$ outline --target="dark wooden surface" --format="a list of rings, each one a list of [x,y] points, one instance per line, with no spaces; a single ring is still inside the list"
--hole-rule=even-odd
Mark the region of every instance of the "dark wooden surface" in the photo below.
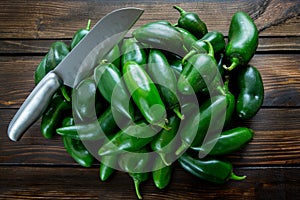
[[[50,140],[44,139],[39,132],[39,121],[32,126],[18,143],[9,140],[6,133],[8,124],[17,110],[34,86],[33,79],[33,74],[37,65],[48,50],[51,43],[58,40],[69,42],[74,32],[78,29],[84,27],[88,18],[95,22],[109,12],[118,8],[132,6],[143,8],[145,12],[134,28],[140,25],[153,20],[165,19],[175,22],[179,15],[172,7],[175,3],[187,10],[197,12],[207,24],[209,30],[218,30],[227,35],[229,23],[233,13],[240,10],[248,12],[255,21],[260,32],[259,46],[256,54],[250,62],[261,71],[265,87],[265,98],[263,107],[253,119],[243,122],[235,122],[255,129],[255,137],[246,147],[228,157],[233,163],[237,174],[247,175],[247,179],[241,182],[232,181],[220,186],[207,183],[196,178],[182,170],[179,166],[175,167],[171,184],[165,189],[161,191],[155,188],[151,180],[142,185],[141,191],[145,199],[299,199],[300,183],[300,47],[300,2],[296,0],[253,0],[225,1],[221,0],[205,1],[177,1],[173,0],[157,1],[123,1],[119,0],[109,1],[48,0],[44,1],[32,0],[23,1],[9,0],[1,0],[0,5],[0,147],[0,199],[136,199],[132,181],[127,174],[120,172],[116,173],[108,182],[100,182],[98,172],[99,163],[95,162],[91,168],[84,168],[75,163],[65,151],[60,137],[56,137]]]

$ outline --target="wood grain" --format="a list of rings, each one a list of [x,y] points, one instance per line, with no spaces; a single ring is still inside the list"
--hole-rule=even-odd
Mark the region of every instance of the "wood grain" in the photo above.
[[[98,1],[78,1],[74,0],[62,1],[57,0],[35,1],[34,0],[22,1],[3,0],[0,4],[1,9],[0,22],[0,38],[19,38],[23,39],[32,38],[44,39],[55,38],[71,38],[74,32],[78,29],[84,27],[87,19],[91,19],[94,23],[107,13],[115,9],[132,6],[141,8],[145,10],[144,14],[137,23],[136,26],[155,20],[165,19],[175,23],[179,15],[172,7],[175,3],[187,10],[198,13],[201,18],[207,25],[209,30],[218,30],[227,34],[230,21],[233,14],[237,11],[241,10],[249,13],[251,17],[257,21],[258,29],[261,30],[260,36],[299,36],[299,19],[298,21],[300,3],[297,1],[285,1],[284,3],[278,0],[257,0],[249,1],[245,0],[232,2],[233,1],[224,1],[218,0],[201,2],[187,1],[183,1],[179,4],[176,0],[155,2],[149,1],[110,1],[106,0]]]
[[[129,176],[123,172],[117,172],[108,182],[101,182],[98,177],[98,167],[86,169],[82,168],[66,167],[59,168],[55,167],[13,167],[0,166],[0,169],[3,174],[0,180],[0,199],[27,199],[30,195],[30,199],[106,199],[110,200],[121,199],[136,199],[133,183]],[[172,181],[166,189],[162,190],[156,189],[151,179],[141,185],[141,191],[144,200],[151,199],[167,200],[168,199],[230,199],[297,199],[298,190],[300,186],[299,168],[292,169],[270,168],[241,168],[235,169],[236,173],[241,175],[245,174],[248,177],[242,181],[230,181],[223,185],[214,185],[201,180],[184,171],[177,165],[173,171]]]
[[[251,128],[255,131],[254,139],[247,145],[239,151],[227,157],[236,165],[242,166],[287,165],[300,165],[300,159],[299,155],[300,151],[300,137],[299,133],[300,125],[300,109],[285,109],[281,108],[275,109],[261,109],[255,117],[246,121],[234,120],[233,127],[240,126],[245,126]],[[10,165],[16,163],[21,163],[24,165],[76,165],[76,164],[65,151],[60,136],[57,136],[50,140],[43,138],[39,130],[40,124],[38,120],[33,127],[31,127],[18,143],[13,142],[9,140],[6,134],[6,129],[0,129],[0,136],[1,143],[0,150],[0,164]],[[0,127],[5,127],[15,112],[12,108],[7,110],[0,110],[0,117],[3,121],[0,121]]]

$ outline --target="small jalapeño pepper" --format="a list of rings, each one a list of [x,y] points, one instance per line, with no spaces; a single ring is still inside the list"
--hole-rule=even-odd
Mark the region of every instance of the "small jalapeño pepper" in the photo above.
[[[121,61],[122,66],[124,66],[127,61],[133,61],[135,62],[145,69],[146,68],[147,58],[146,50],[143,48],[135,38],[127,38],[129,39],[124,39],[123,42],[121,49],[122,54]]]
[[[246,65],[254,55],[258,45],[258,31],[256,26],[254,22],[248,14],[244,12],[236,12],[232,17],[229,29],[228,39],[228,43],[226,47],[225,52],[226,57],[232,64],[227,68],[224,64],[224,68],[230,71],[234,69],[237,66],[242,65]]]
[[[79,29],[74,35],[71,42],[70,47],[71,51],[83,38],[83,37],[89,33],[91,26],[91,20],[89,19],[87,23],[87,25],[85,29]]]
[[[205,23],[201,20],[197,14],[192,12],[188,12],[184,11],[181,7],[175,5],[175,6],[172,7],[175,8],[180,13],[180,17],[178,20],[178,26],[185,29],[195,36],[199,39],[203,37],[207,32],[207,27]]]

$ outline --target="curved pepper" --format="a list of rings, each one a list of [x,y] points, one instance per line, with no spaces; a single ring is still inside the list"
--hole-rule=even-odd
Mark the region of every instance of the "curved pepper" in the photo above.
[[[128,61],[123,68],[123,74],[126,85],[133,100],[142,114],[148,123],[152,124],[157,125],[164,128],[168,128],[165,126],[166,116],[166,111],[165,106],[161,98],[157,88],[149,76],[144,69],[134,62]]]
[[[244,67],[237,71],[234,84],[236,84],[236,85],[238,92],[237,100],[236,105],[236,112],[239,118],[244,119],[249,119],[253,117],[259,110],[262,104],[263,104],[264,96],[264,87],[262,78],[260,73],[258,69],[253,66],[249,65],[245,67]]]
[[[85,29],[79,29],[74,35],[71,42],[70,47],[71,50],[80,42],[85,35],[89,33],[91,26],[91,20],[89,19],[87,23],[87,25]]]
[[[247,143],[253,138],[254,134],[253,130],[250,129],[245,127],[237,127],[223,132],[217,137],[216,137],[209,141],[203,144],[199,147],[192,147],[193,150],[199,151],[199,153],[204,153],[212,156],[216,156],[225,155],[233,152],[238,150]]]
[[[79,164],[84,167],[89,167],[93,164],[94,158],[85,147],[81,141],[80,140],[76,140],[66,136],[63,136],[63,140],[64,146],[67,151],[75,161]]]
[[[182,71],[178,80],[177,86],[179,91],[183,94],[188,95],[190,95],[198,92],[205,88],[214,78],[217,72],[217,65],[216,61],[214,57],[213,49],[212,45],[208,42],[209,46],[209,53],[207,54],[197,54],[192,56],[188,61],[184,63],[183,71]]]
[[[117,165],[118,157],[116,156],[103,156],[101,159],[100,167],[99,169],[99,173],[101,181],[105,181],[114,173],[115,169],[112,167]]]
[[[56,131],[56,129],[60,124],[62,120],[65,115],[71,113],[71,104],[64,99],[61,95],[57,94],[55,94],[46,110],[42,116],[41,127],[41,132],[44,137],[49,139],[53,137],[53,135]]]
[[[180,13],[180,17],[178,20],[178,26],[185,29],[195,36],[199,39],[203,37],[207,32],[207,27],[205,23],[201,20],[197,14],[192,12],[188,12],[184,11],[181,7],[175,5],[175,6],[172,7],[175,8]]]
[[[151,49],[150,51],[148,60],[147,71],[150,77],[155,83],[157,88],[166,107],[174,112],[180,119],[184,118],[182,114],[180,113],[179,98],[177,94],[177,80],[175,74],[171,68],[166,57],[165,56],[160,50],[155,49]]]
[[[169,51],[175,53],[179,55],[183,55],[186,53],[183,47],[183,39],[181,33],[174,27],[173,26],[162,23],[152,23],[154,22],[143,25],[135,30],[134,30],[132,34],[136,40],[143,43],[148,44],[154,48]]]
[[[206,158],[202,159],[194,158],[186,153],[185,152],[178,160],[181,166],[188,172],[204,180],[214,183],[218,184],[222,184],[226,182],[231,179],[234,180],[242,180],[246,178],[246,176],[238,176],[233,173],[233,168],[231,163],[225,160],[221,160],[213,158]]]
[[[122,66],[124,66],[127,61],[133,61],[135,62],[145,69],[146,67],[147,59],[147,55],[145,50],[139,43],[135,38],[127,38],[129,39],[124,39],[123,42],[121,49],[122,54],[121,61]]]
[[[226,57],[232,64],[228,67],[224,66],[224,68],[230,71],[239,65],[243,65],[247,64],[254,55],[258,45],[258,31],[256,26],[254,22],[248,14],[244,12],[236,12],[232,17],[229,29],[228,39],[228,43],[226,47],[225,52]]]
[[[116,67],[111,63],[107,63],[104,61],[94,69],[94,79],[100,92],[105,99],[110,103],[113,109],[115,109],[129,119],[133,119],[134,115],[133,103],[130,101],[130,97],[125,84],[123,81],[121,73],[117,67]]]
[[[191,46],[190,51],[183,59],[183,62],[193,55],[198,53],[209,52],[209,47],[206,41],[210,42],[213,47],[214,53],[217,54],[225,50],[225,40],[223,34],[217,31],[211,31],[213,32],[209,32],[203,36],[200,40],[195,41]]]

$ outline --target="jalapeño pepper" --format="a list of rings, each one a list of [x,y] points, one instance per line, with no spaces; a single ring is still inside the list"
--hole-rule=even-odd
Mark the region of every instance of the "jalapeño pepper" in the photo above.
[[[201,159],[195,158],[185,153],[178,160],[181,166],[188,172],[204,180],[214,183],[218,184],[222,184],[226,182],[231,179],[234,180],[242,180],[246,178],[246,176],[238,176],[233,173],[233,168],[231,163],[225,160],[221,160],[213,158],[207,158]]]
[[[50,104],[47,108],[42,117],[41,126],[41,132],[44,137],[49,139],[53,137],[53,135],[56,131],[54,130],[59,127],[62,120],[65,115],[71,113],[71,104],[64,99],[60,94],[55,94],[52,99]]]
[[[131,101],[125,84],[123,81],[121,73],[117,67],[116,68],[114,64],[103,61],[101,64],[94,69],[94,79],[100,92],[105,99],[110,103],[113,109],[115,109],[121,113],[126,117],[129,119],[133,119],[133,105]]]
[[[68,46],[64,43],[60,41],[57,41],[52,44],[48,53],[48,55],[46,61],[46,69],[45,67],[46,74],[50,71],[54,69],[64,58],[69,52],[69,50]]]
[[[105,135],[115,134],[118,130],[119,132],[119,127],[116,121],[118,119],[114,119],[114,115],[113,115],[110,107],[108,107],[100,116],[97,120],[89,123],[85,123],[77,124],[76,125],[63,127],[56,129],[56,131],[59,135],[66,136],[67,136],[73,139],[82,140],[98,140],[103,139]]]
[[[214,53],[217,54],[221,52],[225,49],[225,40],[223,34],[217,31],[211,31],[213,32],[209,32],[203,36],[200,40],[195,41],[191,46],[190,51],[183,59],[183,61],[186,60],[193,55],[199,53],[208,52],[209,50],[208,44],[204,41],[206,41],[210,42],[213,47]]]
[[[111,63],[120,70],[121,70],[121,60],[120,49],[118,44],[116,44],[104,57],[105,61],[106,59],[108,63]],[[102,62],[101,60],[100,63]]]
[[[166,57],[165,56],[160,50],[152,49],[151,48],[149,55],[148,63],[147,67],[147,71],[150,77],[155,83],[159,91],[163,101],[166,107],[174,112],[181,119],[183,119],[183,117],[181,113],[180,113],[178,97],[177,92],[177,80],[175,74],[171,68]]]
[[[154,164],[157,169],[153,171],[152,172],[152,178],[155,185],[158,189],[162,189],[166,187],[170,182],[172,174],[173,167],[172,165],[166,166],[163,162],[159,157],[156,157],[156,158],[154,162],[156,163]]]
[[[121,61],[122,66],[124,66],[127,61],[133,61],[135,62],[145,69],[145,65],[147,61],[147,55],[145,50],[139,43],[135,38],[131,38],[127,39],[124,39],[123,42],[121,49],[122,54]]]
[[[238,150],[252,139],[254,134],[253,130],[250,129],[245,127],[237,127],[223,132],[217,137],[216,137],[209,141],[203,144],[199,147],[193,147],[191,148],[195,150],[200,152],[198,153],[203,153],[214,156],[225,155],[233,152]]]
[[[70,47],[71,50],[78,44],[87,33],[89,33],[91,25],[91,21],[89,18],[87,25],[85,29],[79,29],[74,35],[71,42]]]
[[[260,72],[253,66],[249,65],[247,66],[242,68],[237,71],[235,79],[235,83],[238,91],[236,92],[238,93],[236,105],[236,112],[239,118],[244,119],[249,119],[255,115],[259,110],[262,104],[263,104],[264,96],[264,88],[263,83]]]
[[[180,119],[176,116],[170,116],[168,120],[168,125],[171,129],[170,130],[166,130],[164,129],[161,131],[155,136],[151,142],[151,149],[159,154],[161,158],[165,165],[169,165],[171,164],[168,160],[167,158],[168,154],[173,153],[177,145],[177,142],[175,138],[176,135],[180,124]]]
[[[140,42],[145,43],[150,45],[154,48],[165,50],[181,55],[185,55],[185,51],[183,47],[183,39],[181,34],[175,27],[162,23],[149,23],[140,27],[133,31],[133,36]]]
[[[125,82],[130,94],[141,113],[145,118],[148,123],[156,125],[166,128],[165,124],[166,118],[166,110],[157,88],[149,76],[144,69],[140,67],[137,63],[128,61],[123,68],[123,74]]]
[[[63,136],[63,140],[64,146],[67,151],[75,161],[79,164],[84,167],[90,167],[92,164],[94,160],[94,158],[85,147],[81,141],[80,140],[76,140],[66,136]]]
[[[153,136],[158,132],[149,126],[149,125],[142,121],[140,121],[136,123],[138,124],[132,124],[121,130],[115,135],[97,151],[100,156],[113,155],[115,155],[123,152],[124,151],[129,151],[133,152],[139,150],[148,144],[153,140]]]
[[[178,26],[187,30],[192,34],[198,38],[196,39],[199,39],[203,37],[207,32],[207,27],[205,23],[201,20],[197,14],[192,12],[188,12],[184,11],[181,7],[174,5],[176,6],[172,6],[180,13],[180,17],[178,20]]]
[[[214,78],[217,72],[217,64],[215,59],[212,45],[208,42],[209,46],[209,53],[207,54],[198,54],[194,55],[184,63],[183,71],[182,71],[178,80],[177,86],[179,91],[183,94],[188,95],[199,92],[200,91],[206,87]]]
[[[244,12],[236,12],[232,17],[229,29],[228,39],[228,43],[226,47],[225,52],[226,57],[231,63],[230,67],[223,66],[229,71],[233,69],[239,65],[246,65],[254,55],[258,45],[258,31],[256,26],[254,22],[248,14]]]
[[[197,41],[197,38],[195,36],[185,29],[178,27],[175,28],[181,33],[183,40],[183,44],[187,51],[191,49],[193,43]]]
[[[116,156],[104,156],[101,158],[101,162],[99,172],[100,177],[101,181],[105,181],[114,173],[115,169],[112,167],[114,166],[118,163],[117,162],[118,157]]]
[[[46,62],[48,54],[46,54],[44,58],[42,60],[37,67],[35,71],[34,77],[35,85],[37,85],[43,78],[46,74]]]

